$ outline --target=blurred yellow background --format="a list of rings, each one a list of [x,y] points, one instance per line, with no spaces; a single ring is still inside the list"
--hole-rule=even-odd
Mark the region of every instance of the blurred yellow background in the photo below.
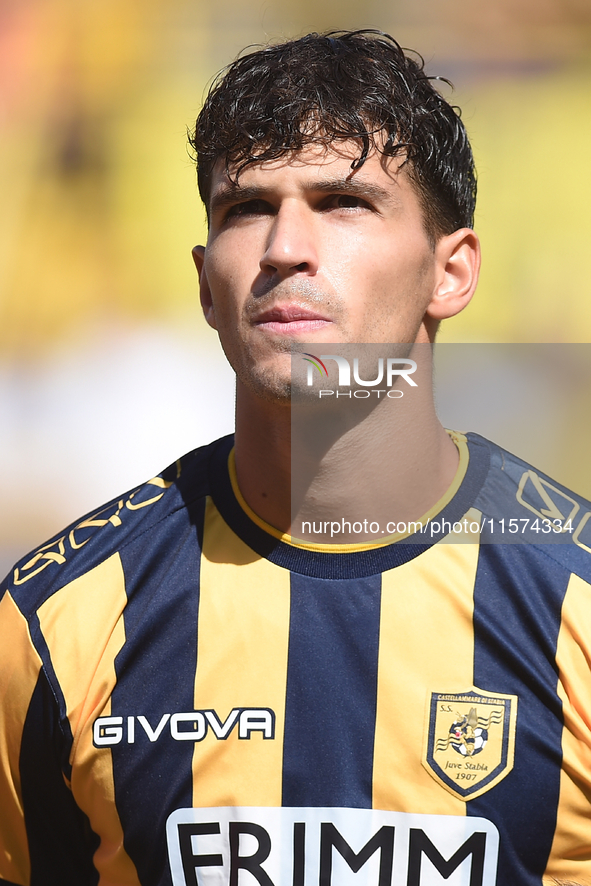
[[[428,71],[453,80],[452,102],[461,105],[480,173],[476,225],[483,244],[483,270],[478,296],[465,314],[448,323],[441,336],[444,342],[588,342],[591,337],[591,287],[588,269],[591,234],[591,4],[586,0],[373,0],[363,6],[350,0],[265,0],[1,0],[0,17],[0,568],[80,513],[161,469],[181,452],[232,429],[232,379],[213,336],[200,318],[190,248],[205,238],[204,220],[185,140],[210,78],[245,46],[328,28],[380,27],[425,56]],[[561,402],[573,400],[564,433],[541,467],[591,497],[587,385],[579,383],[562,391]]]

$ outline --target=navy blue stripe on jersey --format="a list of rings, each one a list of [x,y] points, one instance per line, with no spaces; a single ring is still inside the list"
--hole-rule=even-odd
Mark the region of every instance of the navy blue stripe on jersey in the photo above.
[[[421,554],[448,533],[442,532],[426,536],[417,533],[398,543],[366,551],[328,553],[305,550],[282,542],[269,535],[249,518],[235,498],[228,473],[227,462],[233,443],[233,437],[227,437],[212,445],[209,475],[213,500],[228,525],[255,551],[272,562],[295,573],[326,579],[342,580],[372,576],[410,561]],[[476,438],[469,441],[469,462],[465,477],[457,493],[438,516],[438,520],[452,524],[462,518],[469,509],[485,481],[490,464],[490,452],[485,442]],[[428,537],[428,544],[422,541]]]
[[[557,693],[556,648],[561,619],[561,608],[570,573],[544,553],[542,546],[484,544],[481,549],[474,594],[474,684],[480,689],[518,696],[514,768],[497,786],[467,804],[467,814],[492,819],[500,831],[503,850],[500,855],[498,883],[540,884],[553,839],[560,784],[562,717],[562,706]],[[532,791],[532,773],[536,778]]]
[[[67,713],[67,706],[60,683],[57,678],[47,643],[40,626],[39,617],[36,613],[30,619],[29,627],[33,643],[43,662],[43,668],[46,678],[50,682],[53,696],[58,707],[58,711],[61,727],[61,748],[60,763],[63,773],[69,781],[72,775],[72,768],[70,760],[73,742],[73,736]]]
[[[31,864],[30,886],[96,886],[100,877],[92,862],[92,856],[98,847],[99,839],[91,830],[87,817],[78,807],[63,779],[61,761],[63,738],[60,732],[59,717],[53,692],[41,670],[31,701],[23,731],[20,756],[21,785]]]
[[[482,512],[488,529],[492,521],[496,524],[495,534],[486,541],[507,544],[542,544],[546,547],[573,549],[573,530],[589,504],[586,500],[552,480],[547,475],[494,444],[470,432],[467,436],[470,447],[476,443],[488,448],[490,455],[490,470],[487,478],[473,504],[474,508]],[[550,531],[549,523],[557,518],[564,522],[568,519],[572,528],[564,532]]]
[[[168,867],[164,837],[167,814],[172,808],[192,807],[192,772],[193,742],[173,740],[167,718],[157,739],[152,741],[138,717],[143,716],[153,735],[165,715],[194,711],[194,690],[197,655],[197,627],[199,596],[200,555],[205,503],[202,499],[198,506],[172,515],[156,535],[144,536],[122,550],[121,556],[129,602],[124,613],[126,642],[115,663],[118,680],[112,695],[112,715],[124,717],[124,740],[112,748],[116,804],[125,835],[125,849],[136,866],[142,886],[153,886],[166,882]],[[133,796],[118,788],[122,783],[134,785]],[[133,717],[133,742],[129,742],[128,717]],[[159,835],[158,839],[146,839],[146,833]]]
[[[381,576],[338,582],[306,578],[292,573],[290,626],[284,744],[283,791],[282,802],[284,806],[333,806],[372,808],[373,752],[375,727],[381,584]]]

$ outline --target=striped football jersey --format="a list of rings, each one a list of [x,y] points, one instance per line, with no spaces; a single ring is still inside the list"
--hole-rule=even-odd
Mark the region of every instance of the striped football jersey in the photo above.
[[[194,451],[152,480],[84,518],[18,563],[0,591],[0,883],[24,886],[289,886],[540,886],[558,879],[591,884],[591,505],[485,439],[455,435],[462,456],[456,481],[424,530],[378,544],[331,546],[294,542],[264,524],[243,501],[236,483],[231,437]],[[464,536],[449,543],[454,522],[464,525]]]

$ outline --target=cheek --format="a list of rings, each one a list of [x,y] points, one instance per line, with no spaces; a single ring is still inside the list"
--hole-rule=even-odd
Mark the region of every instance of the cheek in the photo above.
[[[435,256],[424,238],[408,236],[397,240],[395,248],[383,253],[377,272],[388,280],[402,298],[406,297],[411,298],[426,290],[430,290],[434,279],[435,261]]]
[[[353,301],[353,309],[359,321],[371,336],[407,340],[409,336],[413,337],[432,298],[435,279],[433,254],[408,243],[402,248],[383,250],[378,256],[374,255],[371,262],[366,262],[364,276],[359,282],[365,295],[363,300]]]
[[[216,314],[235,316],[239,313],[253,286],[260,271],[257,247],[252,241],[251,237],[222,235],[208,245],[205,266]]]
[[[229,261],[221,264],[213,258],[206,266],[206,273],[216,320],[218,324],[228,321],[236,317],[239,311],[239,298],[235,288],[235,281],[240,277]]]

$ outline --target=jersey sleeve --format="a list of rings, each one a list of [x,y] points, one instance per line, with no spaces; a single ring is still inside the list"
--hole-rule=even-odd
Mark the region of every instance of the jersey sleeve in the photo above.
[[[32,643],[26,620],[18,609],[8,590],[0,602],[0,807],[2,811],[2,822],[0,830],[0,877],[7,882],[26,885],[30,880],[30,863],[24,813],[20,764],[21,746],[26,719],[41,669],[41,661]]]
[[[92,861],[95,840],[86,817],[77,806],[70,790],[63,764],[67,760],[68,742],[61,732],[58,704],[32,639],[28,624],[8,590],[0,601],[0,810],[0,884],[22,886],[89,886],[99,880]]]

